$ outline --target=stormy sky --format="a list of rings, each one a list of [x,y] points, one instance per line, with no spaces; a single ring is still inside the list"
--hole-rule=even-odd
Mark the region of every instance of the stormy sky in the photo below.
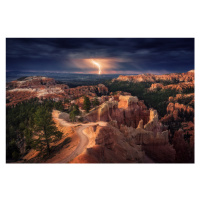
[[[174,72],[185,72],[194,68],[194,38],[6,38],[6,71],[31,71],[81,73],[98,73],[98,67],[89,61],[93,60],[101,66],[101,73],[108,74],[116,73],[117,74],[134,74],[149,73],[162,74]]]

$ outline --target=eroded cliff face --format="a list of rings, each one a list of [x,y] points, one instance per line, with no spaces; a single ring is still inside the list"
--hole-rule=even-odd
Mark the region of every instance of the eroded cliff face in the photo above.
[[[149,118],[150,111],[148,110],[147,109],[143,102],[144,101],[139,101],[137,97],[129,96],[121,96],[123,95],[119,96],[119,101],[114,100],[112,99],[109,101],[107,101],[102,104],[98,107],[93,110],[88,114],[85,116],[85,120],[93,122],[96,121],[109,121],[116,120],[119,126],[122,124],[136,128],[137,127],[140,120],[143,119],[143,120],[145,124],[148,122]]]
[[[140,120],[138,124],[137,128],[131,127],[126,126],[128,125],[121,124],[120,126],[120,130],[125,136],[126,137],[133,140],[135,142],[134,143],[142,145],[152,145],[154,144],[159,145],[163,145],[168,144],[168,131],[166,127],[162,125],[162,123],[158,121],[158,115],[156,110],[150,109],[150,113],[149,120],[145,125],[143,119]]]

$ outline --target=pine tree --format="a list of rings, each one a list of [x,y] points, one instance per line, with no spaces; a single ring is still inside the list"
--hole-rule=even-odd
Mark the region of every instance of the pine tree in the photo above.
[[[85,96],[84,98],[83,109],[87,111],[85,112],[89,112],[91,105],[91,103],[88,97]]]
[[[70,119],[70,121],[73,122],[75,121],[76,115],[74,110],[73,109],[70,113],[70,117],[69,115]]]
[[[70,114],[70,119],[73,123],[75,120],[76,116],[80,114],[80,111],[78,105],[75,104],[73,105],[72,106]]]
[[[56,139],[61,139],[62,135],[62,132],[58,131],[56,126],[52,119],[51,112],[50,112],[44,107],[39,107],[36,112],[34,116],[35,127],[36,131],[34,134],[35,137],[36,135],[36,139],[33,140],[32,146],[36,149],[42,151],[46,149],[48,154],[50,154],[50,143],[54,141]]]

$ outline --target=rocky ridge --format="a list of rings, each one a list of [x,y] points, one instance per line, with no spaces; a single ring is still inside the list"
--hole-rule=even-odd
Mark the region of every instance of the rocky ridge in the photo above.
[[[147,74],[135,75],[128,75],[130,76],[121,75],[117,78],[112,80],[115,81],[120,81],[137,82],[149,82],[156,83],[158,81],[171,81],[186,82],[190,82],[194,81],[194,70],[192,70],[185,73],[174,73],[162,75]]]
[[[192,82],[180,82],[182,83],[174,84],[170,84],[165,86],[161,83],[153,83],[149,89],[147,90],[152,91],[157,91],[159,89],[167,90],[165,89],[177,90],[181,92],[182,91],[185,89],[192,88],[194,87],[194,83]]]
[[[108,93],[108,88],[101,84],[94,86],[79,86],[75,88],[69,88],[69,86],[64,84],[58,84],[53,78],[41,77],[37,77],[33,76],[35,77],[27,77],[22,80],[13,81],[7,84],[6,88],[6,92],[7,106],[16,104],[19,102],[30,99],[30,98],[34,98],[36,97],[40,99],[52,99],[55,101],[59,101],[59,100],[63,101],[65,99],[73,99],[78,98],[84,95],[93,96],[93,97],[97,95],[98,94],[104,95]]]

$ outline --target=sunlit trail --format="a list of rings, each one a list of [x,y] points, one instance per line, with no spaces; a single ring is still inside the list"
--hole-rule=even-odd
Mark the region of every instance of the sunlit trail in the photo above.
[[[98,67],[99,69],[99,76],[101,73],[101,65],[95,61],[93,60],[92,59],[92,63]]]

